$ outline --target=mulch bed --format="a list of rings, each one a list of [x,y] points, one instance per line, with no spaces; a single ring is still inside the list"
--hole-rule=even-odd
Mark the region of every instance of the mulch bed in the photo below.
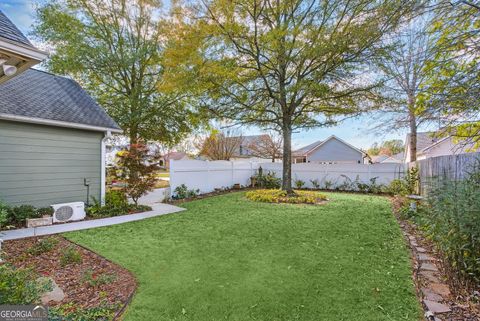
[[[73,303],[84,308],[98,307],[106,304],[119,306],[118,311],[122,311],[133,295],[137,286],[135,278],[129,271],[89,250],[67,240],[60,236],[43,236],[3,242],[2,250],[4,251],[3,259],[18,268],[32,268],[38,275],[52,278],[65,293],[65,298],[59,302],[50,302],[48,306],[56,306],[68,303]],[[35,243],[44,238],[54,238],[59,241],[51,251],[37,255],[32,255],[27,252]],[[82,263],[74,263],[61,267],[60,260],[63,250],[72,246],[78,251],[82,258]],[[91,270],[94,279],[102,274],[115,275],[114,280],[105,284],[91,286],[84,280],[85,272]]]
[[[403,219],[399,214],[399,210],[403,204],[399,198],[392,198],[392,202],[395,215],[403,232],[405,240],[411,251],[413,277],[416,287],[418,297],[424,308],[427,320],[442,321],[469,321],[480,320],[480,293],[469,287],[463,286],[454,280],[455,278],[448,272],[450,269],[442,254],[437,250],[431,240],[427,239],[420,229],[413,222]],[[444,312],[435,312],[428,308],[427,303],[435,309],[445,307],[450,311]]]

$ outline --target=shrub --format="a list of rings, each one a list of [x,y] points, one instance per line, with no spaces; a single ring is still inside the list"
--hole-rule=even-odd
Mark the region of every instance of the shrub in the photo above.
[[[154,188],[157,180],[156,173],[159,169],[158,162],[158,155],[151,155],[147,145],[140,143],[136,144],[131,144],[129,149],[121,151],[117,154],[118,160],[119,171],[116,172],[119,179],[125,183],[124,191],[133,201],[136,205],[138,203],[138,199]]]
[[[433,185],[429,193],[427,201],[428,207],[423,211],[417,213],[417,221],[427,232],[429,237],[435,242],[437,246],[444,254],[447,260],[460,277],[460,279],[468,279],[478,283],[480,280],[480,245],[478,241],[480,237],[480,178],[479,180],[480,169],[477,167],[467,180],[459,181],[440,180],[437,185]]]
[[[392,195],[397,195],[404,196],[410,194],[409,186],[407,182],[404,180],[399,179],[395,179],[391,181],[389,185],[385,187],[385,192]]]
[[[325,185],[325,189],[329,190],[333,188],[334,184],[333,181],[325,179],[324,184]]]
[[[414,194],[419,193],[419,171],[417,167],[411,167],[407,172],[405,178],[406,184],[407,182],[409,194]]]
[[[291,196],[287,195],[286,191],[281,190],[265,189],[256,190],[247,192],[246,195],[247,198],[253,201],[273,203],[287,203],[300,204],[298,203],[314,204],[318,203],[327,199],[326,196],[320,193],[311,191],[295,191],[295,195]]]
[[[111,305],[103,304],[99,307],[87,308],[82,307],[73,303],[68,303],[59,306],[55,306],[49,307],[48,312],[49,315],[48,318],[51,321],[62,321],[66,320],[71,321],[102,320],[113,320],[115,313],[119,307],[116,305]]]
[[[176,187],[173,194],[172,198],[177,199],[193,198],[197,196],[200,192],[200,190],[199,189],[193,190],[195,189],[188,189],[188,188],[185,184],[181,184],[181,185]]]
[[[264,188],[271,189],[275,189],[280,188],[281,184],[281,179],[276,177],[276,176],[275,172],[269,172],[265,174],[264,174],[262,170],[258,170],[260,171],[255,175],[253,177],[256,181],[258,186]]]
[[[87,210],[87,214],[91,217],[97,218],[108,217],[123,215],[130,213],[140,212],[147,211],[151,210],[151,207],[143,205],[129,204],[126,196],[123,191],[116,190],[111,190],[106,192],[105,199],[105,204],[103,207],[101,204],[96,198],[92,198],[93,200],[92,204]]]
[[[2,202],[0,200],[0,228],[2,228],[8,226],[10,222],[10,214],[9,216],[10,207]]]
[[[32,255],[38,255],[51,251],[58,244],[58,240],[54,237],[49,237],[47,238],[43,238],[39,240],[32,246],[26,252]]]
[[[78,264],[82,262],[82,257],[80,252],[73,246],[70,246],[63,250],[62,249],[62,253],[60,257],[60,264],[63,268],[64,267],[71,264]]]
[[[39,303],[41,295],[45,292],[51,290],[52,286],[51,282],[44,279],[37,280],[37,276],[31,269],[17,268],[7,264],[0,265],[0,304],[30,304]]]
[[[314,189],[320,189],[320,184],[318,180],[319,179],[317,179],[310,180],[311,183]]]
[[[28,205],[19,205],[21,206],[17,206],[10,208],[9,215],[9,219],[11,223],[15,224],[21,224],[25,223],[26,219],[29,218],[38,218],[39,216],[37,211],[34,206]]]
[[[297,189],[302,189],[305,185],[305,181],[297,179],[294,183]]]
[[[97,275],[95,275],[94,271],[90,268],[86,270],[85,270],[82,275],[82,281],[92,287],[95,287],[100,286],[105,284],[109,284],[113,282],[117,279],[117,277],[115,273],[104,273]]]
[[[37,216],[40,217],[49,215],[49,216],[53,215],[54,211],[52,207],[42,207],[44,208],[40,208],[36,209]]]

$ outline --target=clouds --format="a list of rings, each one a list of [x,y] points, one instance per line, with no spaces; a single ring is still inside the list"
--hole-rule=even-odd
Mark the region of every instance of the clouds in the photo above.
[[[27,35],[31,31],[31,27],[34,21],[34,9],[35,5],[33,0],[0,0],[0,10],[4,12],[7,16],[23,33]]]

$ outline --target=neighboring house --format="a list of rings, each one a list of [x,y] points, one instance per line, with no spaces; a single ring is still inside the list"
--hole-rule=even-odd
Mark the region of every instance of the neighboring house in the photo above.
[[[87,201],[91,195],[98,199],[103,198],[105,191],[105,139],[113,132],[121,132],[120,128],[90,96],[73,80],[33,69],[29,69],[0,84],[0,199],[12,205],[29,204],[40,207],[61,203],[79,201]],[[4,36],[5,28],[0,28],[0,38]],[[4,26],[6,17],[2,14],[0,18]]]
[[[305,163],[328,164],[361,164],[368,163],[370,160],[369,156],[363,151],[355,147],[335,136],[331,136],[323,141],[318,141],[297,150],[292,153],[292,163]]]
[[[159,161],[159,166],[167,170],[171,169],[170,168],[170,161],[173,160],[185,160],[192,159],[184,152],[177,152],[173,151],[175,152],[170,152],[162,156]]]
[[[5,82],[9,79],[21,73],[45,59],[48,55],[46,53],[35,48],[30,42],[8,18],[0,11],[0,84]]]
[[[374,163],[403,163],[404,161],[404,153],[402,152],[397,154],[389,156],[390,155],[381,155],[371,156],[371,162]]]
[[[460,143],[456,142],[454,137],[450,135],[439,137],[438,133],[434,132],[421,132],[417,134],[417,160],[420,160],[439,156],[463,154],[470,152],[475,152],[480,150],[479,148],[474,149],[473,144],[461,142]],[[410,160],[410,155],[411,153],[409,144],[410,136],[408,133],[406,137],[405,158],[406,163]]]

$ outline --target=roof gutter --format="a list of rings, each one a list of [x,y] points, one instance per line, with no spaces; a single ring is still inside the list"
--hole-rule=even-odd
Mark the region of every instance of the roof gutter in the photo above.
[[[27,46],[21,43],[12,41],[8,39],[4,38],[0,36],[0,49],[14,53],[23,57],[36,60],[38,62],[42,61],[48,57],[48,53],[37,49],[33,47]]]
[[[84,130],[104,132],[121,133],[124,131],[117,128],[113,128],[97,126],[61,121],[45,119],[31,117],[14,115],[2,113],[0,113],[0,119],[4,120],[28,123],[53,126],[69,128],[80,129]]]

